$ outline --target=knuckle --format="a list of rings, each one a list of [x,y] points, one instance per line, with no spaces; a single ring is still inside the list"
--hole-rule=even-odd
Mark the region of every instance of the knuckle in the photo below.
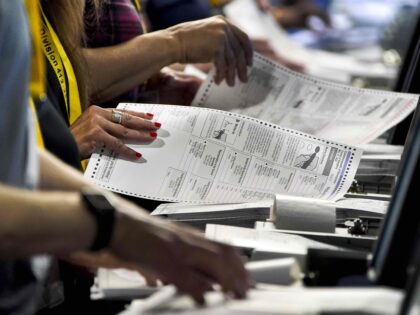
[[[122,137],[126,138],[128,137],[130,132],[128,131],[130,130],[124,127],[123,128],[121,133],[122,135]]]
[[[89,146],[90,150],[90,152],[94,152],[98,146],[99,146],[97,141],[94,139],[93,138],[90,142]]]
[[[98,126],[95,126],[90,129],[90,134],[94,136],[96,135],[97,136],[101,134],[102,133],[102,129]]]
[[[91,125],[98,125],[99,121],[99,116],[97,114],[94,114],[90,115],[89,121]]]
[[[217,29],[219,30],[215,31],[215,40],[218,46],[224,45],[225,39],[225,31],[222,29]]]
[[[122,149],[124,148],[124,144],[121,140],[116,138],[114,141],[114,145],[113,145],[115,149]]]
[[[90,107],[89,105],[88,111],[93,114],[98,114],[100,112],[101,108],[99,106],[95,105],[91,105]]]
[[[132,120],[133,116],[132,115],[128,113],[124,113],[123,116],[123,123],[128,123]]]

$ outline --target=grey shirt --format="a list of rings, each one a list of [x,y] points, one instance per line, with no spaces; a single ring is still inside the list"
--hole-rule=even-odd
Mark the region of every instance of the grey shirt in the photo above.
[[[36,183],[37,163],[32,124],[28,108],[28,87],[30,68],[30,41],[23,1],[17,0],[0,0],[0,183],[17,187],[33,188]],[[31,314],[34,310],[39,279],[45,272],[45,265],[39,259],[21,260],[9,260],[0,258],[0,314]],[[38,273],[38,269],[44,271]],[[1,209],[2,212],[8,209]]]

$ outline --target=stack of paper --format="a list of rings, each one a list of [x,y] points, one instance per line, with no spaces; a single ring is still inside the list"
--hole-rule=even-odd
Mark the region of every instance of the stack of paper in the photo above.
[[[356,174],[355,178],[362,192],[384,193],[391,194],[396,182],[396,178],[398,174],[401,155],[399,154],[363,154],[358,168]]]
[[[195,205],[183,203],[174,203],[162,204],[155,209],[150,215],[164,216],[173,221],[183,222],[198,228],[204,229],[206,224],[213,223],[215,224],[220,223],[236,226],[247,227],[253,227],[257,221],[274,220],[273,205],[274,207],[274,200],[264,200],[256,202],[233,204],[211,204]]]
[[[124,269],[108,269],[100,268],[95,278],[95,283],[91,290],[91,295],[92,299],[116,299],[125,300],[137,298],[145,298],[163,289],[162,285],[155,287],[148,287],[144,278],[138,273]],[[255,283],[264,283],[282,285],[289,285],[301,280],[301,271],[297,262],[294,258],[284,258],[282,259],[276,259],[254,262],[250,262],[246,264],[246,268],[250,274]]]
[[[397,176],[400,162],[401,158],[401,154],[369,154],[367,155],[363,154],[361,160],[361,162],[356,173],[356,179],[358,175],[359,176],[376,175]]]
[[[398,313],[404,295],[402,291],[393,289],[375,288],[295,288],[276,286],[266,286],[251,290],[246,300],[236,300],[228,299],[220,292],[211,292],[206,295],[206,307],[197,307],[189,297],[181,297],[161,300],[145,309],[144,306],[147,301],[138,300],[134,301],[129,308],[119,315],[157,314],[162,315],[208,315],[212,314],[225,315],[239,315],[244,314],[251,315],[285,314],[289,315],[344,314],[394,315]]]
[[[341,249],[339,247],[312,240],[298,235],[287,234],[274,231],[251,229],[229,226],[208,224],[206,227],[206,237],[213,240],[228,244],[243,249],[251,249],[260,254],[259,260],[292,257],[297,260],[303,272],[306,267],[306,257],[308,248],[329,249],[334,250]],[[267,257],[263,257],[264,253],[268,253]],[[251,259],[255,258],[253,255]]]
[[[139,298],[148,296],[157,291],[158,287],[149,287],[146,282],[146,279],[138,273],[124,269],[109,269],[99,268],[95,280],[93,287],[91,289],[91,299],[115,299],[130,300],[134,298]]]
[[[368,155],[375,154],[373,155],[380,154],[396,154],[401,156],[403,152],[404,146],[400,145],[383,144],[367,143],[369,144],[359,145],[359,147],[364,150],[363,151],[363,155]]]
[[[389,201],[383,200],[379,200],[372,198],[371,199],[365,198],[341,198],[335,202],[337,212],[336,212],[338,221],[340,219],[353,218],[361,216],[367,216],[372,217],[383,218],[387,211],[389,205]]]

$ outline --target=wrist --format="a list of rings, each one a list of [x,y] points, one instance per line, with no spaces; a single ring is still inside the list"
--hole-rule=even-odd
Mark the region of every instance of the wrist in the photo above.
[[[172,58],[171,62],[167,64],[169,65],[175,63],[187,63],[186,57],[184,52],[185,52],[183,40],[179,30],[179,26],[173,26],[161,32],[165,32],[165,34],[166,41],[164,42],[168,45],[169,53]]]
[[[86,210],[95,221],[96,229],[95,235],[88,249],[91,251],[98,251],[104,249],[109,246],[113,234],[115,222],[116,211],[111,199],[104,194],[96,190],[89,187],[86,187],[81,190],[80,196]]]
[[[159,225],[156,225],[156,219],[151,217],[136,207],[131,205],[125,201],[120,202],[122,203],[118,203],[118,210],[116,213],[116,218],[114,231],[108,250],[118,257],[125,259],[125,260],[140,263],[145,263],[150,262],[151,258],[150,256],[154,252],[148,249],[154,248],[161,250],[164,246],[160,240],[165,237],[165,231],[159,228]]]

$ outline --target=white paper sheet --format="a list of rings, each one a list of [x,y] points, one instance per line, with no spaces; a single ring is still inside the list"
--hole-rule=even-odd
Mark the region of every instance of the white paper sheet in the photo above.
[[[385,215],[389,205],[389,201],[371,199],[351,198],[343,198],[336,201],[335,204],[337,208],[358,210],[365,211],[367,215],[369,213],[373,213]]]
[[[404,146],[400,145],[381,144],[369,143],[367,144],[362,145],[358,146],[363,150],[363,155],[380,154],[398,154],[401,156],[403,152]]]
[[[204,229],[206,224],[212,223],[215,224],[220,223],[237,226],[248,227],[253,227],[256,221],[274,220],[274,199],[268,199],[255,202],[228,204],[202,204],[172,203],[165,203],[158,206],[150,215],[166,216],[170,221],[182,222],[191,225],[200,229]]]
[[[224,8],[225,15],[233,22],[248,34],[251,38],[266,39],[271,45],[274,50],[280,55],[303,65],[307,73],[325,79],[342,82],[354,76],[368,77],[395,78],[397,71],[396,67],[388,67],[381,63],[377,62],[364,62],[352,56],[328,52],[316,49],[310,49],[306,48],[289,38],[287,34],[275,20],[272,16],[258,9],[254,0],[235,0]]]
[[[168,216],[187,214],[219,213],[236,212],[240,211],[246,213],[250,213],[254,210],[257,209],[264,213],[268,212],[272,209],[274,202],[273,198],[272,199],[255,202],[244,203],[238,204],[211,204],[199,205],[180,203],[172,203],[162,204],[157,207],[150,215],[170,215]]]
[[[264,230],[250,229],[238,227],[219,225],[207,224],[205,234],[207,238],[224,243],[243,248],[256,248],[262,250],[262,249],[273,252],[288,254],[291,254],[289,256],[306,254],[308,248],[331,249],[338,249],[338,247],[315,241],[306,238],[298,235],[287,234],[274,231]]]
[[[124,269],[111,269],[99,268],[96,276],[94,285],[91,290],[91,299],[113,299],[117,298],[124,299],[136,298],[149,295],[155,292],[158,288],[150,287],[148,286],[145,278],[136,272]]]
[[[143,157],[137,161],[128,161],[117,157],[115,153],[105,148],[100,149],[91,157],[85,176],[104,188],[125,194],[145,198],[166,201],[200,203],[227,203],[252,201],[268,199],[277,193],[335,200],[345,194],[352,182],[361,156],[361,150],[345,145],[321,139],[238,114],[202,108],[162,105],[138,104],[122,104],[117,108],[153,113],[156,120],[163,124],[158,133],[158,139],[150,144],[130,144],[132,148],[142,153]]]
[[[195,76],[200,79],[203,80],[205,80],[207,76],[207,73],[204,72],[199,69],[193,65],[189,64],[188,64],[185,66],[184,73],[190,75]]]
[[[258,314],[263,315],[271,314],[294,315],[337,314],[356,314],[389,315],[397,314],[404,296],[401,290],[382,288],[305,288],[276,287],[272,285],[270,289],[251,289],[246,300],[238,300],[226,299],[221,292],[211,292],[206,295],[206,307],[202,308],[197,307],[192,300],[186,297],[179,297],[145,313],[141,313],[137,311],[143,303],[141,300],[134,301],[128,310],[124,311],[121,315],[157,314],[162,315],[177,315],[181,314],[190,315],[239,315],[243,314],[252,315]]]
[[[416,107],[419,95],[356,88],[329,82],[293,72],[277,64],[258,54],[254,54],[254,63],[249,72],[249,79],[247,83],[237,82],[233,88],[223,82],[219,85],[215,84],[213,78],[215,73],[211,72],[199,90],[192,104],[195,106],[220,109],[255,117],[286,128],[291,128],[320,137],[349,144],[356,145],[368,143],[409,115]]]

